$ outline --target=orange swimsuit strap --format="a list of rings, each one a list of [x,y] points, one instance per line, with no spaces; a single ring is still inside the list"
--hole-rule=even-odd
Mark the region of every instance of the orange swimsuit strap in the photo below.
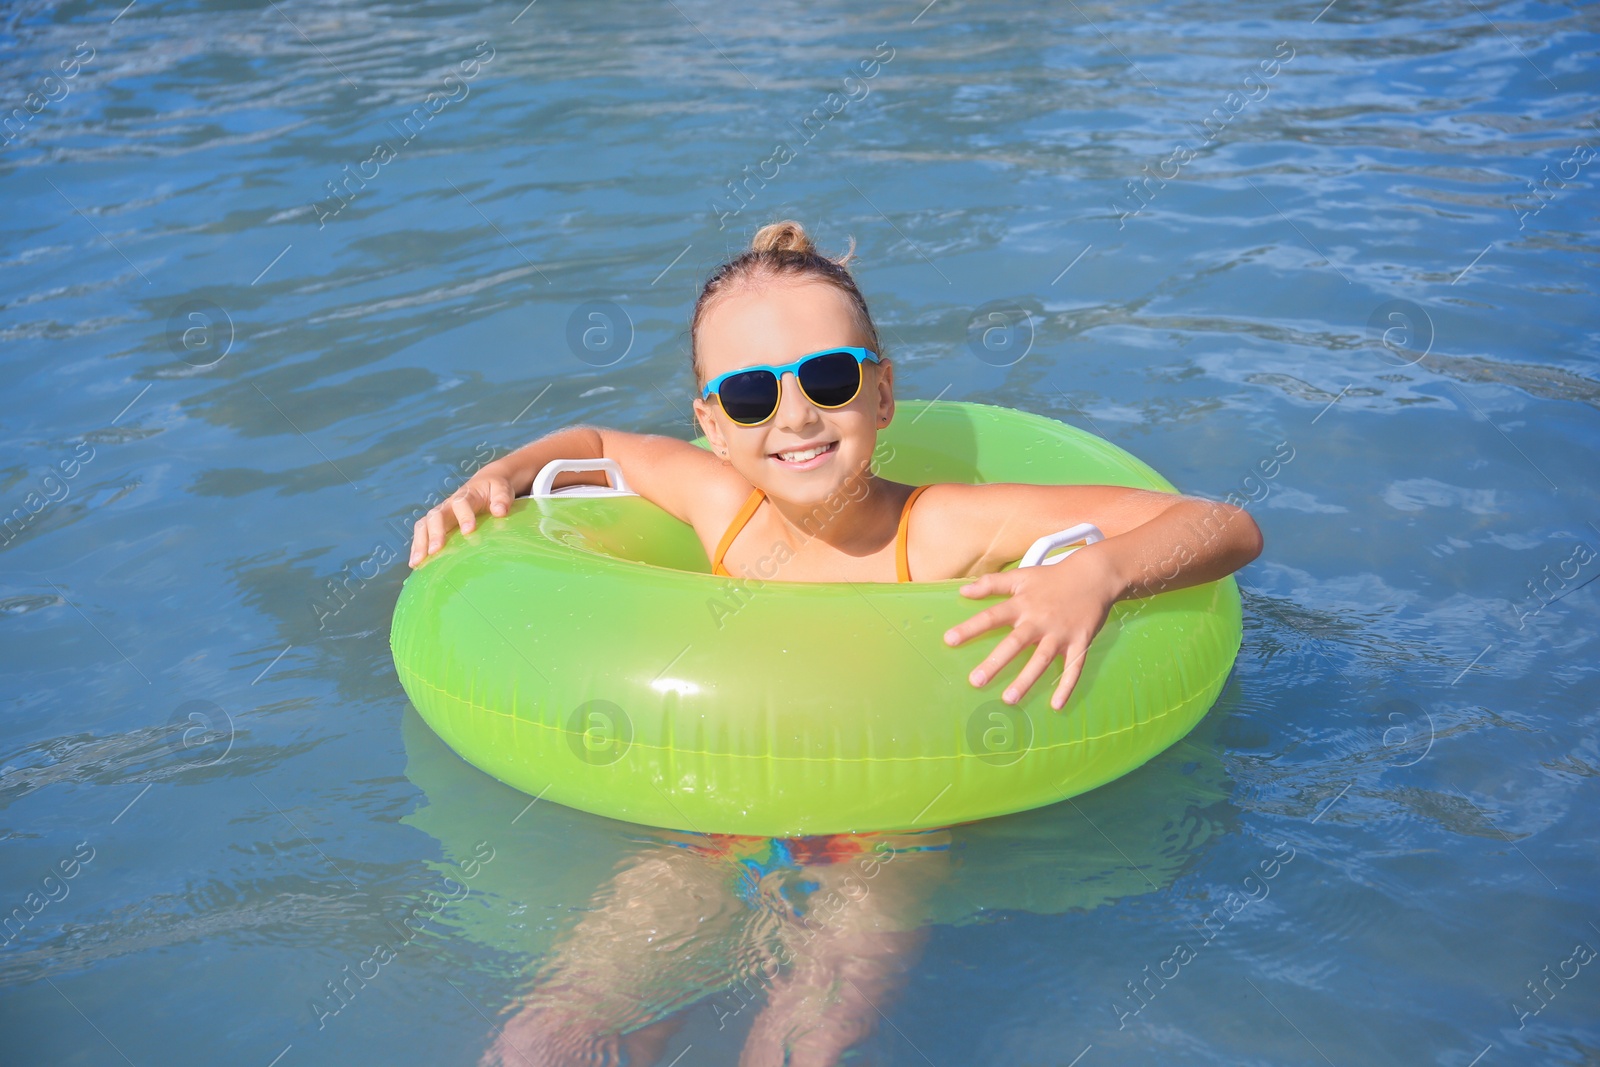
[[[764,498],[764,492],[758,488],[754,488],[726,530],[717,547],[712,562],[712,575],[732,577],[731,573],[723,566],[723,559],[727,550],[737,535],[747,523]]]
[[[908,525],[911,509],[918,496],[930,486],[925,484],[917,487],[909,495],[902,510],[896,536],[896,552],[897,582],[911,582],[908,559]]]

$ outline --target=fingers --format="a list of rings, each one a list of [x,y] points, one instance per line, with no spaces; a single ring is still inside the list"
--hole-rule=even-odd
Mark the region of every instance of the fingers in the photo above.
[[[1056,587],[1056,575],[1039,575],[1043,568],[983,574],[958,590],[972,599],[1007,593],[1009,599],[991,606],[945,632],[945,643],[954,646],[997,627],[1010,626],[1010,631],[969,675],[970,684],[981,689],[1026,648],[1038,646],[1001,696],[1006,704],[1018,704],[1056,660],[1065,657],[1064,673],[1049,702],[1056,711],[1063,710],[1081,675],[1088,647],[1105,623],[1109,603],[1090,598],[1087,602],[1062,603],[1063,590]],[[1085,630],[1082,616],[1098,607],[1098,621]],[[1042,599],[1033,593],[1041,587],[1047,595]]]
[[[1082,673],[1088,649],[1084,648],[1068,648],[1065,669],[1061,679],[1051,699],[1051,707],[1058,711],[1063,709]]]
[[[426,517],[428,532],[428,551],[430,555],[439,551],[449,530],[455,521],[454,513],[446,509],[444,505],[439,505],[429,511]]]
[[[409,567],[416,568],[427,554],[428,536],[425,518],[419,518],[414,524],[412,541],[409,558]]]
[[[1014,612],[1009,601],[1004,603],[995,605],[982,611],[947,631],[944,636],[947,645],[956,646],[975,636],[1010,622]]]
[[[471,533],[476,529],[478,513],[485,506],[495,516],[502,517],[507,514],[514,497],[509,481],[504,478],[488,478],[476,483],[470,482],[444,501],[434,507],[414,524],[409,561],[411,567],[415,568],[442,548],[450,530],[457,527],[464,533]]]
[[[1005,703],[1016,704],[1025,696],[1032,686],[1057,657],[1059,653],[1053,640],[1046,635],[1039,643],[1032,656],[1016,679],[1005,689],[1002,698]]]
[[[514,497],[509,482],[502,478],[495,478],[488,481],[488,492],[491,512],[495,515],[501,517],[505,516]]]
[[[1012,593],[1018,578],[1018,572],[1014,570],[1002,572],[990,572],[979,576],[958,590],[961,594],[973,598],[981,598],[1002,593]]]
[[[469,500],[467,491],[462,491],[454,495],[445,502],[452,508],[457,524],[463,533],[471,533],[476,527],[476,512],[473,505]]]
[[[414,533],[410,564],[414,568],[440,549],[450,528],[456,523],[457,517],[448,500],[431,509],[414,524]]]
[[[981,687],[998,674],[1001,669],[1011,661],[1013,657],[1033,642],[1018,635],[1014,628],[996,647],[969,675],[969,679],[974,686]]]
[[[1002,625],[1009,624],[1017,616],[1013,602],[1008,600],[987,609],[947,631],[943,637],[948,645],[957,646],[972,637]],[[987,573],[979,576],[958,590],[961,594],[970,598],[979,599],[990,596],[1016,593],[1018,578],[1017,571]]]

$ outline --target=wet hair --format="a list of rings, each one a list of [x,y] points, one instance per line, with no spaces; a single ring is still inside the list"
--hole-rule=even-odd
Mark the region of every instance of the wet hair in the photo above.
[[[799,222],[785,220],[763,226],[753,236],[750,248],[717,268],[706,281],[696,302],[690,327],[691,359],[697,390],[706,384],[700,366],[697,341],[700,325],[710,308],[725,296],[745,288],[782,280],[816,280],[832,285],[847,295],[853,305],[858,325],[871,350],[882,354],[879,338],[868,307],[847,266],[854,255],[855,243],[852,237],[849,250],[837,260],[820,254]]]

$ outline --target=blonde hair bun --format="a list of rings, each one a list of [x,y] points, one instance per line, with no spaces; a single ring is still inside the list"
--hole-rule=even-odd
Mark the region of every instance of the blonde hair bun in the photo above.
[[[801,224],[793,220],[783,220],[762,226],[752,238],[750,251],[756,253],[795,253],[822,257]],[[842,259],[829,260],[843,267],[854,257],[855,244],[852,237],[850,248]]]

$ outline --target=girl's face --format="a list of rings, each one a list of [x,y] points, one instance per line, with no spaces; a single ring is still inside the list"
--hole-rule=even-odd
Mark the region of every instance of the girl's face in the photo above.
[[[858,483],[870,465],[878,429],[888,425],[894,411],[891,365],[887,361],[862,363],[862,387],[852,402],[838,409],[818,409],[802,392],[791,371],[781,378],[779,406],[772,418],[756,427],[741,426],[728,418],[715,397],[694,400],[694,410],[714,453],[724,456],[746,479],[769,494],[795,503],[819,503],[840,490],[848,478]],[[871,342],[859,330],[849,297],[832,285],[812,280],[780,280],[738,290],[718,301],[702,319],[697,343],[705,383],[724,373],[757,364],[779,365],[834,346],[869,347]],[[820,458],[802,462],[785,461],[779,453],[807,450],[819,444],[830,447]]]

